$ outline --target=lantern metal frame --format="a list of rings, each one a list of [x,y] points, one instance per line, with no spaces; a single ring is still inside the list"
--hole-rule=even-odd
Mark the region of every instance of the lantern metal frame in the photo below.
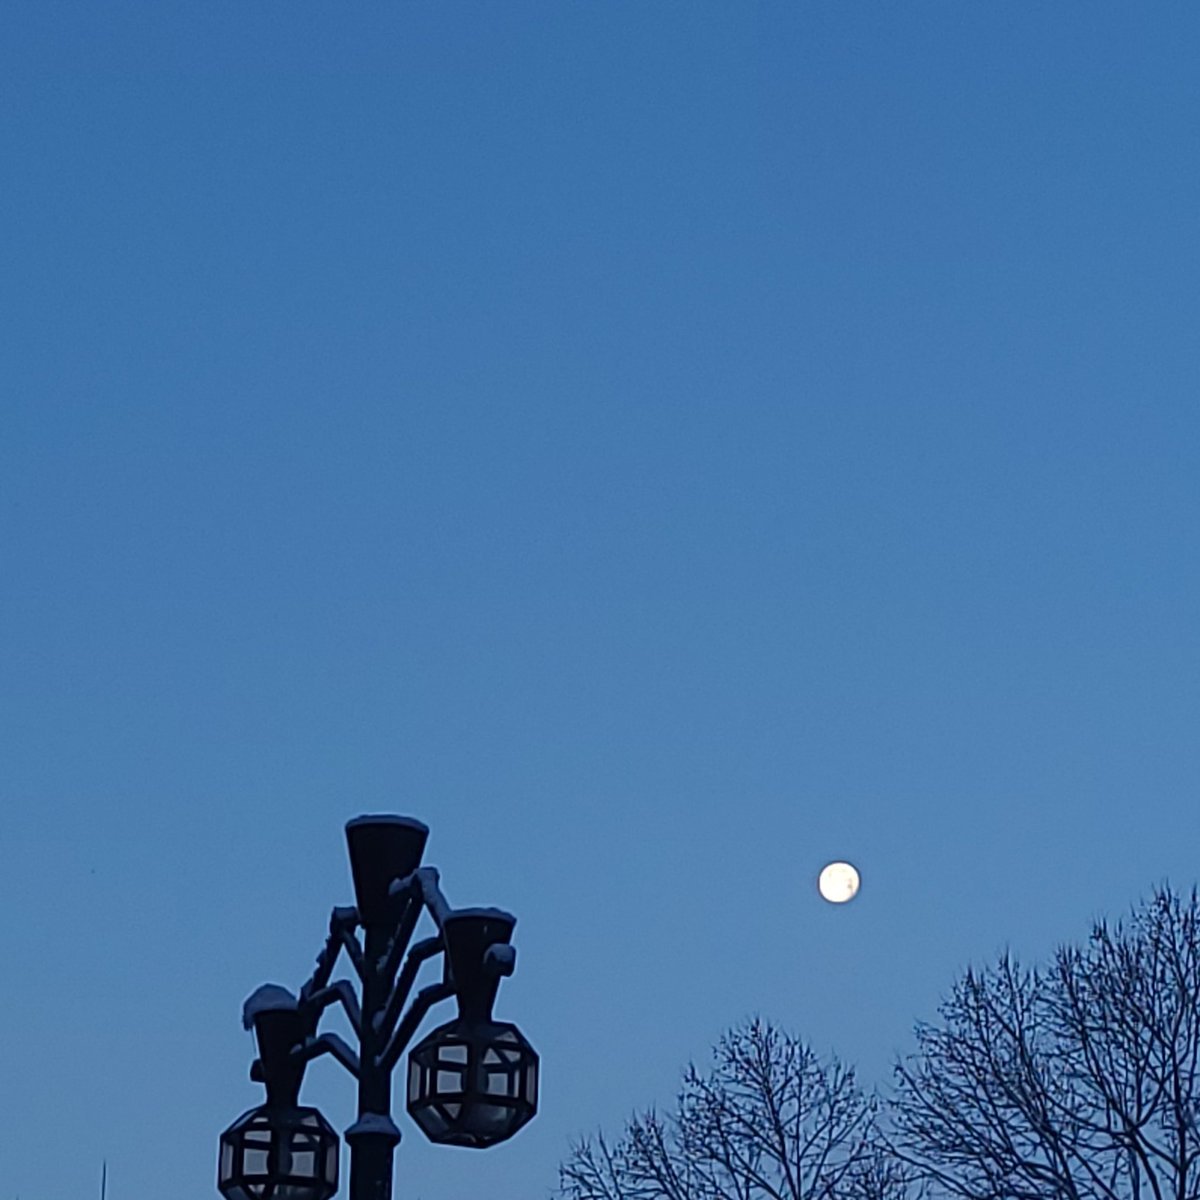
[[[457,998],[460,1016],[422,1041],[414,1056],[440,1035],[465,1037],[482,1062],[494,1037],[517,1057],[503,1063],[505,1077],[519,1071],[518,1095],[502,1098],[503,1121],[486,1121],[499,1096],[471,1086],[463,1092],[460,1104],[490,1106],[473,1125],[463,1116],[450,1138],[431,1131],[420,1103],[409,1109],[421,1130],[438,1143],[481,1147],[496,1144],[520,1129],[537,1112],[538,1056],[514,1024],[493,1022],[491,1012],[501,978],[514,972],[516,952],[509,942],[516,918],[497,908],[453,910],[442,893],[437,869],[421,865],[429,828],[410,817],[363,816],[348,822],[345,829],[356,901],[355,907],[335,907],[313,972],[296,996],[276,985],[264,985],[247,1000],[243,1022],[255,1030],[259,1052],[250,1076],[267,1086],[267,1104],[242,1115],[222,1136],[218,1183],[227,1200],[328,1200],[335,1192],[291,1194],[277,1189],[283,1174],[261,1181],[276,1187],[274,1192],[237,1191],[243,1183],[225,1168],[240,1128],[289,1127],[299,1114],[318,1113],[297,1104],[306,1063],[326,1053],[334,1057],[358,1082],[358,1120],[344,1133],[350,1148],[350,1200],[391,1200],[394,1149],[401,1136],[391,1116],[393,1071],[430,1009],[441,1000]],[[323,1012],[339,1003],[358,1043],[356,1049],[335,1033],[317,1031]],[[424,962],[443,955],[442,979],[411,995]],[[331,978],[344,950],[360,985]],[[423,913],[432,919],[436,932],[416,942],[411,940]],[[477,1063],[473,1079],[487,1081]]]

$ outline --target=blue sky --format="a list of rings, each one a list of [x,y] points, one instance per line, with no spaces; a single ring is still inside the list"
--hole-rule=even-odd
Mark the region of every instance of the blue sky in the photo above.
[[[572,1136],[672,1097],[680,1068],[744,1015],[759,1012],[856,1062],[875,1084],[964,965],[1007,947],[1034,958],[1165,880],[1196,882],[1198,639],[1200,12],[1193,4],[731,3],[105,3],[12,0],[0,18],[1,622],[2,626],[0,1174],[9,1197],[54,1200],[93,1194],[107,1154],[112,1197],[212,1197],[216,1134],[255,1099],[239,1005],[259,982],[304,980],[333,905],[352,899],[340,827],[361,811],[422,817],[450,901],[514,910],[519,962],[496,1011],[520,1024],[544,1056],[543,1113],[516,1140],[485,1155],[430,1148],[406,1121],[396,1194],[415,1200],[542,1197]],[[306,1094],[342,1129],[354,1119],[351,1085],[326,1061],[311,1069]],[[837,910],[816,898],[816,871],[837,856],[862,869],[861,897]]]

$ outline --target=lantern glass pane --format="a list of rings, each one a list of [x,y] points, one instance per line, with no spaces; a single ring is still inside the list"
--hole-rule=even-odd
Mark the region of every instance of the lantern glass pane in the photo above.
[[[247,1147],[243,1150],[242,1174],[248,1176],[266,1176],[268,1169],[268,1163],[269,1155],[267,1150]]]
[[[484,1053],[482,1060],[485,1066],[506,1065],[516,1065],[522,1061],[523,1055],[519,1048],[510,1046],[490,1045]]]
[[[468,1047],[463,1044],[451,1043],[439,1047],[439,1063],[460,1063],[465,1064],[468,1060]]]
[[[437,1106],[430,1105],[420,1111],[419,1117],[422,1127],[429,1136],[435,1137],[445,1133],[450,1123]]]
[[[463,1078],[461,1072],[454,1071],[438,1070],[436,1080],[436,1093],[440,1095],[461,1093],[463,1089]]]
[[[470,1130],[476,1137],[503,1137],[508,1131],[512,1122],[513,1110],[506,1106],[491,1104],[476,1104],[470,1109],[469,1124]]]
[[[316,1167],[316,1154],[311,1150],[293,1152],[289,1174],[294,1177],[315,1178],[317,1174]]]
[[[422,1097],[421,1081],[422,1069],[419,1063],[414,1060],[410,1062],[407,1095],[410,1103],[417,1101]]]

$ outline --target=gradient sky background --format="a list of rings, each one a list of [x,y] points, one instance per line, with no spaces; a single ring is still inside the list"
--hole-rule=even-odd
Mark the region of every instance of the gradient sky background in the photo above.
[[[239,1005],[259,982],[305,979],[333,904],[352,901],[340,826],[361,811],[420,816],[451,902],[512,908],[520,958],[496,1011],[519,1022],[544,1056],[543,1113],[518,1139],[485,1155],[429,1147],[404,1117],[397,1200],[538,1200],[573,1136],[672,1097],[680,1069],[731,1024],[756,1011],[853,1060],[874,1085],[963,967],[1008,946],[1033,959],[1167,879],[1196,881],[1200,423],[1200,9],[1194,3],[737,2],[289,3],[9,0],[0,19],[0,235],[3,752],[0,756],[0,1172],[5,1200],[92,1197],[107,1154],[111,1200],[212,1198],[218,1131],[257,1099]],[[342,1130],[354,1119],[351,1082],[326,1060],[312,1068],[306,1093]],[[863,894],[839,910],[815,896],[817,869],[843,855],[863,870]]]

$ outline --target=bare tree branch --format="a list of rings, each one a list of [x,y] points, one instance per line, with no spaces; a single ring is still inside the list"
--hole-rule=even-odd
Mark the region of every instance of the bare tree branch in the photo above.
[[[728,1032],[715,1047],[711,1066],[705,1072],[691,1066],[686,1072],[674,1112],[666,1116],[650,1111],[633,1116],[619,1141],[611,1144],[601,1136],[577,1143],[560,1169],[560,1200],[902,1200],[915,1195],[913,1176],[897,1160],[886,1159],[875,1132],[875,1102],[860,1091],[853,1071],[833,1059],[822,1062],[806,1044],[767,1022],[756,1020]]]
[[[1200,1068],[1200,906],[1195,891],[1183,898],[1164,886],[1120,924],[1096,923],[1086,945],[1062,947],[1046,970],[1026,970],[1005,955],[990,970],[967,972],[940,1008],[940,1023],[917,1027],[917,1053],[897,1065],[887,1144],[937,1194],[985,1200],[1200,1200],[1197,1079]]]

